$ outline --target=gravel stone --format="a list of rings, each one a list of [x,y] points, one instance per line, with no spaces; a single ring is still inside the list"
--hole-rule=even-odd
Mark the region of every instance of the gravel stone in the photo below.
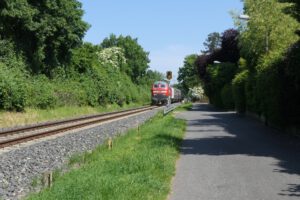
[[[137,115],[111,122],[103,124],[93,128],[78,131],[78,132],[68,134],[52,139],[35,143],[29,146],[14,148],[11,150],[0,154],[0,199],[20,199],[25,197],[30,191],[37,191],[32,186],[33,181],[38,177],[41,177],[42,173],[59,169],[63,169],[72,155],[88,151],[89,152],[104,142],[107,138],[122,134],[130,128],[134,128],[151,118],[159,111],[156,109]]]

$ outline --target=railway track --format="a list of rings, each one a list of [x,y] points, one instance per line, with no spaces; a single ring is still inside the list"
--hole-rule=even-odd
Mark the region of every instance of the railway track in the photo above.
[[[24,127],[0,132],[0,149],[18,144],[27,142],[33,140],[42,138],[64,132],[103,122],[123,117],[132,115],[150,110],[157,108],[157,106],[145,106],[143,107],[115,112],[106,113],[77,118],[52,122]]]

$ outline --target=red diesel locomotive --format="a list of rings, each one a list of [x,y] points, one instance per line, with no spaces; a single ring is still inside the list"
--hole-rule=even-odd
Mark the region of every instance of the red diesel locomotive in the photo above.
[[[168,104],[172,102],[178,102],[182,100],[182,98],[181,91],[175,88],[170,87],[170,86],[167,82],[163,81],[156,81],[152,86],[151,92],[152,104],[155,105],[164,104]]]

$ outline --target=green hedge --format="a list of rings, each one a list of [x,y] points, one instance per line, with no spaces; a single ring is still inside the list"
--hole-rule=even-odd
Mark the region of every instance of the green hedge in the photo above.
[[[224,109],[229,110],[234,109],[235,103],[234,105],[234,101],[232,89],[232,85],[231,84],[227,84],[222,88],[221,92],[221,96],[222,102]]]
[[[237,70],[238,69],[236,64],[230,63],[220,63],[222,64],[209,65],[207,71],[209,75],[210,81],[205,84],[204,89],[207,96],[209,97],[210,103],[221,109],[230,109],[234,108],[234,101],[232,95],[231,83]]]
[[[282,101],[283,93],[284,89],[283,86],[281,69],[282,67],[282,56],[278,55],[274,55],[270,54],[269,56],[264,59],[264,62],[257,66],[258,71],[257,72],[257,81],[256,88],[257,102],[256,107],[259,108],[260,114],[264,116],[268,122],[281,126],[283,125],[284,121],[282,109],[284,105]]]
[[[233,96],[234,100],[235,108],[239,113],[244,113],[246,110],[246,96],[245,92],[246,82],[248,78],[248,74],[249,74],[248,70],[244,70],[236,75],[234,79],[232,81],[232,86]]]

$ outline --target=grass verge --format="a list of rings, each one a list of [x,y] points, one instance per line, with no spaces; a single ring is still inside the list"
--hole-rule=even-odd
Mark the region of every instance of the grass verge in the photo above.
[[[175,172],[175,165],[178,154],[180,143],[184,134],[185,124],[183,120],[176,119],[171,115],[164,117],[160,114],[140,127],[139,131],[137,130],[131,130],[125,135],[114,139],[112,151],[108,149],[104,144],[92,152],[79,156],[75,156],[71,164],[75,167],[69,172],[57,178],[52,188],[43,191],[37,194],[34,194],[29,197],[30,200],[49,199],[112,199],[114,200],[153,199],[157,200],[166,198],[169,192],[171,179]]]
[[[176,111],[186,111],[191,109],[193,105],[192,103],[185,103],[181,105],[176,108]]]
[[[112,104],[114,105],[109,105],[105,107],[94,107],[84,106],[80,107],[78,106],[60,107],[52,109],[44,110],[40,109],[28,108],[23,112],[0,112],[0,128],[7,127],[17,126],[30,124],[42,122],[53,120],[57,120],[75,117],[86,115],[94,114],[104,112],[117,111],[123,109],[127,109],[141,106],[141,104],[131,104],[125,105],[121,107],[116,104]]]

